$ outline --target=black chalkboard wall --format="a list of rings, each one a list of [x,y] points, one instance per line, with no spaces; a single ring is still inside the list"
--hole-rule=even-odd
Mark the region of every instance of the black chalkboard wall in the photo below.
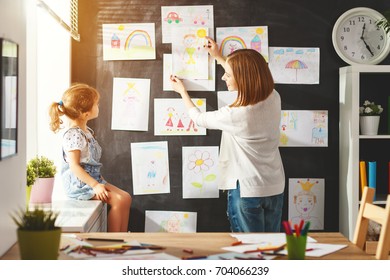
[[[153,111],[154,106],[153,99],[179,97],[173,92],[162,92],[163,53],[171,53],[171,44],[162,44],[161,25],[161,6],[198,5],[214,5],[214,27],[268,25],[269,46],[292,47],[320,47],[320,83],[315,85],[287,85],[277,84],[276,88],[282,96],[282,110],[329,110],[329,130],[328,147],[317,148],[309,147],[281,147],[281,153],[284,164],[287,183],[289,178],[325,178],[325,231],[338,231],[338,217],[339,169],[338,171],[339,107],[338,75],[339,67],[347,66],[337,55],[333,48],[331,36],[333,25],[339,16],[348,9],[363,6],[372,8],[382,12],[390,8],[390,1],[364,0],[330,0],[324,1],[302,0],[217,0],[201,1],[121,0],[116,1],[106,0],[79,0],[79,30],[81,37],[81,42],[72,41],[72,82],[84,82],[96,87],[102,95],[99,118],[90,123],[103,149],[103,175],[107,180],[133,195],[133,201],[130,218],[129,231],[144,232],[145,210],[193,211],[198,213],[197,232],[229,231],[229,225],[226,215],[226,194],[221,191],[219,199],[182,199],[181,180],[181,150],[182,146],[219,146],[221,132],[208,130],[207,136],[191,137],[168,137],[154,136]],[[113,77],[146,78],[151,79],[151,94],[148,132],[124,131],[111,130]],[[156,39],[156,60],[130,61],[103,61],[102,44],[102,27],[103,23],[155,23]],[[135,195],[133,193],[130,142],[168,141],[171,189],[171,194]],[[194,97],[207,98],[207,111],[217,109],[217,101],[215,92],[189,92]],[[217,76],[216,90],[226,90],[225,83],[220,79],[223,74],[222,68],[217,66]],[[288,192],[286,183],[285,202],[283,218],[287,218],[288,202]],[[380,64],[390,64],[388,58]]]

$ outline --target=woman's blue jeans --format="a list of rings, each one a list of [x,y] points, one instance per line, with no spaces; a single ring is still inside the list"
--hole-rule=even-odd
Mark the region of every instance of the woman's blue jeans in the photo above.
[[[232,232],[280,232],[283,204],[284,193],[277,195],[266,197],[258,197],[240,198],[240,189],[239,182],[237,182],[237,188],[228,191],[228,200],[227,213],[230,223]]]

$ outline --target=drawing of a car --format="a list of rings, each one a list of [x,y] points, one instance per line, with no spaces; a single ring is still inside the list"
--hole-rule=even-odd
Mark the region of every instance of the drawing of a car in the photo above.
[[[168,22],[169,24],[173,22],[178,23],[182,21],[183,19],[179,17],[179,15],[175,12],[170,12],[164,20]]]

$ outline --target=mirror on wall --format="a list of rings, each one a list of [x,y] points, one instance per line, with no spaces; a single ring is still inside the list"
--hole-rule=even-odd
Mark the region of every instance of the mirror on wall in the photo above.
[[[1,133],[1,145],[0,158],[3,159],[11,156],[17,154],[17,134],[18,88],[18,45],[10,40],[0,38],[0,52],[1,56],[0,71],[1,75],[0,84],[1,94],[0,105],[1,115],[0,113]]]

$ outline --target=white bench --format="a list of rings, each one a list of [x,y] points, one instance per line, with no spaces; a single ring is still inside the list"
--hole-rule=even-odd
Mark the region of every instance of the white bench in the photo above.
[[[62,227],[62,232],[107,232],[107,204],[97,200],[79,201],[81,200],[61,200],[55,201],[49,204],[30,204],[28,208],[33,209],[37,206],[44,209],[50,209],[60,213],[56,221],[56,226]]]

